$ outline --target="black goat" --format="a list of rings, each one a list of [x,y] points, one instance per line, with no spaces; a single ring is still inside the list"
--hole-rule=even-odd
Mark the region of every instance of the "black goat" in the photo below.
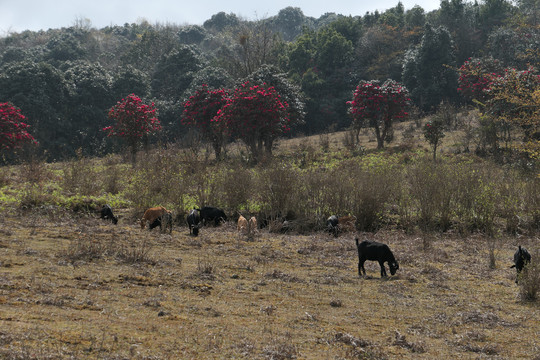
[[[522,248],[520,244],[517,250],[514,255],[514,265],[511,266],[511,268],[516,268],[517,274],[516,281],[514,282],[518,283],[519,274],[527,264],[531,262],[531,256],[529,252],[528,252],[526,248]]]
[[[165,233],[168,228],[170,234],[172,233],[173,217],[171,212],[166,212],[160,216],[154,220],[154,221],[149,224],[149,229],[151,230],[159,226],[160,227],[160,231],[161,233]]]
[[[106,204],[102,206],[100,213],[100,218],[103,219],[107,220],[111,220],[113,224],[117,224],[118,220],[118,219],[113,213],[113,211],[110,205]]]
[[[336,215],[332,215],[327,219],[326,223],[326,227],[327,231],[331,233],[336,237],[338,236],[338,229],[339,231],[338,224],[338,218]]]
[[[362,276],[362,272],[366,275],[364,264],[365,260],[378,261],[381,268],[381,277],[387,277],[384,262],[388,262],[391,275],[394,275],[399,268],[399,265],[390,249],[387,245],[377,242],[364,240],[360,244],[358,238],[355,239],[359,258],[358,271],[359,276]]]
[[[187,216],[186,220],[190,231],[190,235],[193,234],[193,236],[197,236],[199,232],[200,222],[200,217],[199,210],[193,208]]]
[[[159,226],[161,229],[161,217],[157,217],[159,218],[156,218],[153,222],[149,224],[149,228],[150,230]]]
[[[200,218],[203,223],[206,224],[206,222],[214,221],[215,226],[219,226],[221,222],[226,221],[227,217],[223,210],[213,207],[204,207],[201,209],[197,209],[200,213]]]

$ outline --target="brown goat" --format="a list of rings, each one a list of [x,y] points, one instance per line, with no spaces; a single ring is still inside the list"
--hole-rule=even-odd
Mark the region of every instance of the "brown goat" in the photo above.
[[[240,216],[238,220],[237,227],[237,229],[238,231],[244,233],[248,233],[249,230],[248,223],[247,219],[241,215]]]
[[[141,229],[144,229],[146,225],[146,222],[149,222],[149,224],[152,224],[155,220],[159,218],[163,215],[170,212],[168,210],[161,206],[157,207],[155,207],[147,209],[144,214],[140,221]]]
[[[251,234],[255,233],[257,230],[257,221],[256,217],[252,216],[249,220],[248,225],[248,232]]]

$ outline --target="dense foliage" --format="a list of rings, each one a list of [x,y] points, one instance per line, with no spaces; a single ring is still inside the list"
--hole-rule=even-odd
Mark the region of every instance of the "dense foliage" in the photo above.
[[[186,136],[186,127],[180,121],[186,100],[205,84],[214,89],[232,90],[247,80],[260,86],[264,83],[270,84],[289,105],[289,117],[292,130],[309,134],[350,127],[351,121],[346,103],[360,81],[377,80],[383,82],[389,79],[406,85],[414,105],[422,112],[435,112],[442,101],[457,106],[474,98],[482,102],[488,100],[479,96],[489,77],[475,79],[472,71],[458,83],[463,73],[461,67],[503,74],[490,65],[524,71],[529,65],[537,67],[540,50],[540,35],[536,5],[529,1],[488,0],[474,3],[463,0],[442,0],[438,10],[426,12],[419,5],[406,10],[401,2],[389,9],[350,16],[328,13],[316,18],[307,16],[297,7],[286,7],[274,16],[252,21],[222,12],[215,14],[201,25],[151,24],[143,20],[136,23],[94,28],[89,21],[76,21],[72,27],[33,32],[9,33],[0,38],[0,102],[10,102],[28,116],[31,134],[39,141],[41,153],[51,160],[74,156],[80,147],[86,155],[103,155],[113,150],[101,130],[107,123],[107,111],[118,99],[134,93],[151,100],[159,110],[163,133],[161,140],[173,143]]]

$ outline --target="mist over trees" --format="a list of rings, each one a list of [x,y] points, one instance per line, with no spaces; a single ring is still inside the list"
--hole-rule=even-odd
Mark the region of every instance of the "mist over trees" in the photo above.
[[[354,122],[347,105],[360,81],[394,81],[404,84],[410,93],[413,105],[426,114],[434,113],[441,102],[459,106],[470,104],[472,99],[458,93],[458,68],[471,58],[494,59],[506,67],[535,72],[539,60],[540,34],[537,27],[539,14],[535,1],[486,0],[470,2],[462,0],[442,0],[439,9],[427,13],[419,5],[407,10],[399,1],[394,8],[350,16],[328,13],[318,18],[308,17],[297,7],[283,8],[277,15],[249,21],[231,13],[218,12],[200,26],[141,22],[96,28],[88,21],[76,20],[72,27],[7,34],[0,38],[0,102],[13,104],[25,115],[31,135],[39,142],[39,148],[49,161],[74,157],[79,149],[86,155],[103,155],[116,150],[115,143],[101,129],[108,124],[107,113],[117,102],[131,94],[136,94],[146,103],[154,103],[163,130],[150,141],[177,142],[187,134],[187,125],[181,121],[185,103],[204,84],[211,90],[223,89],[231,93],[247,81],[256,86],[272,86],[288,105],[292,136],[347,128]]]

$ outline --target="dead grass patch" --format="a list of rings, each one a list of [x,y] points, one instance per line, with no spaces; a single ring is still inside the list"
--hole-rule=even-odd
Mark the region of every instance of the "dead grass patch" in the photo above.
[[[388,244],[401,264],[396,276],[381,280],[377,262],[365,263],[371,278],[359,279],[353,236],[330,238],[323,233],[305,235],[275,234],[263,230],[255,241],[239,241],[233,226],[203,228],[199,237],[191,237],[186,227],[175,228],[171,237],[140,230],[136,224],[110,225],[85,217],[56,220],[45,213],[34,214],[29,219],[6,215],[1,225],[6,231],[0,232],[0,359],[68,359],[72,358],[137,359],[205,358],[274,359],[318,358],[325,359],[453,359],[460,357],[534,358],[537,354],[538,307],[535,302],[518,301],[520,288],[514,282],[516,272],[502,265],[502,259],[511,259],[515,248],[513,240],[501,239],[498,244],[498,267],[489,270],[487,261],[473,263],[478,258],[489,259],[488,245],[483,238],[443,236],[432,239],[431,246],[424,251],[418,236],[385,230],[374,234],[359,234]],[[534,239],[521,238],[522,242],[534,250]],[[489,271],[489,278],[481,271]]]

